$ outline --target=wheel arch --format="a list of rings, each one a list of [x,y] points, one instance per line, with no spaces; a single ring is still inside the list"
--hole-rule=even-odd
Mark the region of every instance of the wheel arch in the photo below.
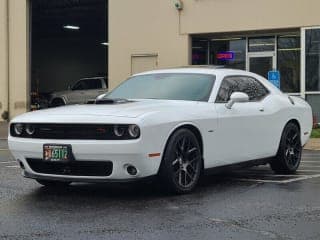
[[[63,101],[66,106],[66,103],[67,105],[66,100],[64,96],[56,96],[58,97],[54,97],[51,101],[50,105],[52,105],[53,102],[57,100],[59,100]]]
[[[203,140],[201,132],[198,127],[191,123],[183,123],[178,125],[174,128],[172,130],[168,135],[168,136],[166,139],[163,149],[163,155],[162,153],[161,164],[163,161],[164,154],[167,148],[168,144],[168,143],[170,139],[176,131],[177,131],[184,128],[190,130],[196,137],[199,143],[202,156],[203,159],[204,147]]]
[[[297,120],[299,119],[293,118],[289,120],[288,120],[283,129],[284,130],[286,126],[290,123],[292,123],[296,125],[297,125],[298,129],[299,127],[300,134],[301,132],[301,126],[299,121]]]

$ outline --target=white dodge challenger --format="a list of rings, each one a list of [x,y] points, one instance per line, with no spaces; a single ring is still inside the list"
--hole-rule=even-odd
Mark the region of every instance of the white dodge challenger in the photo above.
[[[11,152],[22,168],[25,177],[34,179],[46,186],[63,186],[75,182],[98,182],[135,180],[152,176],[158,176],[164,186],[175,192],[185,193],[194,189],[201,175],[208,170],[220,167],[237,165],[244,166],[264,164],[269,163],[273,171],[285,174],[293,174],[299,166],[303,146],[309,139],[312,127],[312,112],[310,106],[301,98],[287,96],[262,77],[250,72],[213,67],[174,68],[173,69],[149,71],[133,76],[106,95],[98,97],[94,104],[67,106],[23,114],[11,120],[8,142]]]

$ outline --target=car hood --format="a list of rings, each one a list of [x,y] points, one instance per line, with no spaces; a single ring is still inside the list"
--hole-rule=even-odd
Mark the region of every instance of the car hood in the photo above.
[[[155,112],[164,111],[189,109],[198,103],[197,102],[185,101],[157,100],[137,100],[129,102],[114,104],[98,104],[72,105],[31,112],[23,114],[15,118],[12,122],[76,122],[81,118],[81,122],[86,120],[95,122],[101,119],[105,120],[106,118],[111,119],[110,117],[125,118],[137,118],[147,114],[150,114]]]

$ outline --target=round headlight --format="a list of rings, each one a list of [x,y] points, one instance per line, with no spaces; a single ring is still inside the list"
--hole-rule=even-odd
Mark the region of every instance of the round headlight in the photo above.
[[[126,127],[122,126],[115,125],[114,128],[114,133],[117,137],[121,137],[124,136],[126,129]]]
[[[140,133],[140,128],[136,125],[129,125],[128,131],[130,136],[134,138],[135,138],[139,137]]]
[[[29,135],[33,135],[35,132],[35,127],[33,125],[29,124],[27,125],[26,126],[26,133]]]
[[[23,133],[23,124],[18,124],[20,123],[14,125],[14,130],[15,134],[20,135]]]

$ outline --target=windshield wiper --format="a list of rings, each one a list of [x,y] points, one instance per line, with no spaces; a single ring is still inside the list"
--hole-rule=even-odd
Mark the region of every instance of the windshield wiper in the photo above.
[[[121,98],[103,98],[101,99],[97,99],[95,102],[95,104],[122,104],[124,103],[133,102],[127,99]]]

